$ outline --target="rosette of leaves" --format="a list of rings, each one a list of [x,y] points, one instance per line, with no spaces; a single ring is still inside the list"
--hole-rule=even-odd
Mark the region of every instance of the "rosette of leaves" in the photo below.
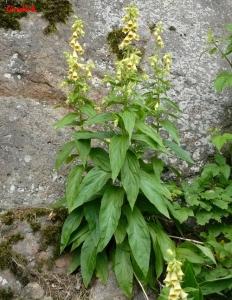
[[[183,222],[188,218],[189,212],[181,208],[178,202],[173,203],[171,194],[168,187],[162,179],[162,174],[165,163],[161,157],[166,158],[171,155],[176,155],[192,164],[189,154],[181,148],[177,129],[173,121],[176,117],[179,110],[175,103],[167,97],[167,91],[171,88],[166,72],[161,72],[162,60],[162,51],[158,51],[160,67],[159,72],[151,71],[151,75],[146,75],[134,67],[132,57],[138,62],[137,49],[130,39],[128,48],[124,52],[124,57],[116,62],[121,71],[106,77],[109,92],[101,105],[101,110],[95,107],[94,103],[83,90],[82,77],[76,81],[68,80],[72,87],[71,100],[74,110],[56,124],[57,129],[68,126],[74,127],[72,140],[64,144],[57,157],[56,164],[57,169],[64,163],[72,163],[72,168],[66,181],[65,203],[69,213],[63,227],[61,241],[61,253],[67,247],[73,254],[73,258],[70,268],[70,273],[80,266],[84,284],[88,286],[94,274],[106,283],[108,275],[108,264],[111,260],[118,283],[128,298],[132,297],[134,277],[138,279],[144,284],[154,288],[156,280],[163,272],[163,266],[167,259],[167,249],[175,250],[175,245],[164,229],[169,222]],[[130,7],[127,12],[134,18],[135,7]]]

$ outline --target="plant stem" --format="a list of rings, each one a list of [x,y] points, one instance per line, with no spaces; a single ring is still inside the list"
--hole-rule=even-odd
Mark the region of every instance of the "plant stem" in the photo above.
[[[226,62],[227,61],[231,68],[232,68],[232,63],[227,56],[220,48],[217,44],[218,43],[214,42],[214,45],[218,50],[221,54],[224,59],[225,57]]]
[[[134,274],[134,275],[139,284],[141,288],[143,293],[146,300],[149,300],[149,298],[142,284],[135,273]]]
[[[203,244],[205,243],[196,240],[185,238],[180,237],[176,236],[169,235],[170,238],[177,239],[181,240],[188,241],[199,244]]]

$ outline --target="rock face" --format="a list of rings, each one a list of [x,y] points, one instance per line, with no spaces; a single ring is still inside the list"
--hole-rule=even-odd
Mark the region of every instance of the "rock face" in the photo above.
[[[60,145],[65,141],[67,134],[60,131],[58,132],[52,127],[56,120],[64,114],[63,109],[55,109],[50,106],[28,99],[9,97],[10,98],[2,97],[0,100],[0,178],[1,185],[0,196],[0,208],[3,209],[22,206],[30,206],[47,205],[60,197],[63,192],[63,184],[62,173],[57,174],[54,169],[54,164],[56,153]]]
[[[207,157],[210,150],[208,143],[209,129],[222,124],[226,127],[230,123],[228,119],[231,114],[231,100],[228,94],[216,95],[212,86],[212,81],[219,69],[224,67],[223,62],[202,54],[206,47],[206,35],[209,28],[214,28],[218,33],[222,32],[224,23],[231,22],[232,5],[230,0],[221,1],[211,0],[189,0],[183,1],[159,0],[155,1],[149,0],[145,1],[135,0],[141,12],[140,28],[142,45],[146,48],[145,57],[149,54],[152,48],[152,40],[149,27],[161,19],[164,23],[166,31],[165,38],[168,51],[172,51],[174,58],[174,66],[172,74],[174,85],[171,95],[179,103],[183,113],[179,121],[183,142],[192,153],[195,160],[199,162]],[[69,50],[68,42],[70,33],[71,17],[66,25],[58,25],[58,31],[54,34],[45,36],[42,31],[47,24],[38,12],[20,20],[22,31],[0,30],[0,37],[2,42],[0,46],[1,59],[0,64],[0,94],[7,96],[20,96],[39,99],[58,100],[64,99],[64,94],[61,90],[59,84],[63,79],[66,73],[66,67],[63,52]],[[99,0],[92,2],[81,0],[72,0],[74,13],[84,20],[86,27],[86,35],[84,39],[86,46],[86,56],[96,61],[96,78],[101,78],[105,70],[112,69],[106,66],[112,65],[112,55],[106,41],[107,34],[120,24],[120,19],[123,13],[122,9],[130,1],[119,1]],[[101,96],[101,89],[97,87],[99,96]]]

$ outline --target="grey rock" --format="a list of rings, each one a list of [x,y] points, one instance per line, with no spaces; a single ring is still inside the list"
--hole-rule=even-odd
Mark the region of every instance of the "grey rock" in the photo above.
[[[28,300],[36,300],[43,299],[44,294],[44,290],[43,289],[39,284],[35,282],[30,282],[32,283],[27,284],[23,290],[23,294],[25,298],[23,299]]]
[[[125,300],[127,299],[119,288],[117,284],[116,279],[112,271],[111,271],[109,275],[109,276],[108,280],[106,284],[103,284],[98,280],[97,279],[91,288],[89,298],[89,300]]]
[[[0,97],[0,180],[2,188],[0,190],[0,208],[4,209],[22,206],[34,206],[47,205],[62,196],[63,192],[63,180],[62,172],[57,173],[54,169],[55,158],[60,145],[67,139],[67,134],[62,131],[56,131],[53,127],[54,122],[66,113],[63,109],[56,109],[51,105],[40,103],[34,100],[10,97]]]
[[[228,122],[228,109],[231,105],[230,93],[216,94],[213,89],[212,82],[219,70],[225,68],[224,61],[202,54],[206,47],[206,36],[209,28],[214,28],[218,34],[223,32],[224,24],[231,21],[232,6],[230,0],[219,1],[211,0],[166,0],[148,1],[136,0],[135,4],[139,7],[141,14],[140,26],[141,44],[146,48],[145,57],[149,56],[153,46],[152,38],[148,26],[160,20],[164,22],[166,31],[165,38],[167,49],[173,53],[174,65],[172,73],[174,88],[170,96],[179,103],[185,116],[178,121],[181,132],[183,145],[193,154],[197,164],[191,170],[196,170],[212,151],[212,147],[204,141],[210,136],[210,129],[221,125],[228,129],[232,122]],[[63,52],[69,50],[69,39],[72,20],[71,16],[66,24],[58,24],[58,30],[55,34],[44,36],[43,30],[47,24],[40,14],[31,14],[20,20],[22,31],[16,31],[0,29],[0,37],[2,42],[0,46],[0,94],[8,96],[20,96],[39,99],[58,100],[64,99],[65,95],[59,85],[66,73],[66,65]],[[106,70],[112,70],[112,55],[106,41],[107,34],[114,28],[118,26],[123,12],[122,8],[131,1],[97,0],[93,2],[82,0],[72,0],[74,13],[83,19],[85,23],[86,33],[84,40],[87,56],[96,62],[95,85],[99,99],[103,93],[99,87],[99,80]],[[13,182],[9,188],[12,193],[25,193],[24,189],[19,189]],[[25,163],[30,164],[29,157],[25,157]]]
[[[53,300],[53,298],[49,296],[48,297],[44,297],[43,300]]]

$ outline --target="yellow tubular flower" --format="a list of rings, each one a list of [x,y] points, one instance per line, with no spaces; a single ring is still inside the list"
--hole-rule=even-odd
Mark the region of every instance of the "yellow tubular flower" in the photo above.
[[[126,13],[126,14],[123,18],[124,25],[122,31],[127,35],[119,46],[120,49],[124,49],[134,42],[133,41],[139,40],[139,37],[137,33],[137,27],[138,10],[136,6],[131,5],[125,9]]]
[[[173,257],[171,261],[168,264],[167,269],[167,273],[166,277],[164,281],[166,287],[170,287],[169,293],[168,300],[187,300],[187,295],[183,290],[181,287],[181,282],[183,278],[183,273],[181,269],[182,263],[179,261],[175,259],[174,255],[170,249],[169,253],[171,257]]]

